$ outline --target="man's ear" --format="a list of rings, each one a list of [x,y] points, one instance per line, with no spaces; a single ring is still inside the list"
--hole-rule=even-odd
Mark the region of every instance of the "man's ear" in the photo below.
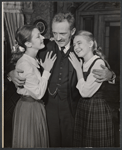
[[[89,42],[89,47],[93,47],[94,42],[92,41]]]
[[[29,48],[32,47],[32,43],[30,42],[25,42],[25,46]]]
[[[76,28],[73,28],[71,32],[72,32],[71,35],[73,36],[75,34],[76,30]]]

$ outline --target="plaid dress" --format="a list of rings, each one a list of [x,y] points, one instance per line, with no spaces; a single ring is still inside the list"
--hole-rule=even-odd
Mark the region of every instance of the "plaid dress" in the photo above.
[[[114,132],[112,118],[112,113],[111,109],[105,100],[103,92],[105,88],[103,83],[99,90],[90,98],[81,98],[78,103],[77,108],[75,119],[74,138],[74,147],[113,147],[114,145]],[[86,80],[89,74],[92,67],[97,59],[96,59],[89,68],[88,70],[89,71],[84,73],[84,79]]]

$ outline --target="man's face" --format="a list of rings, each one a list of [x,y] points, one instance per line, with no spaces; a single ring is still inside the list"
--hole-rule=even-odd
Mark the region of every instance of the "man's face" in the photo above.
[[[64,22],[53,22],[52,25],[52,30],[55,42],[56,42],[58,46],[62,47],[67,45],[70,41],[72,36],[75,32],[75,28],[74,27],[71,31],[70,26],[70,25],[67,21],[67,20],[62,21]]]

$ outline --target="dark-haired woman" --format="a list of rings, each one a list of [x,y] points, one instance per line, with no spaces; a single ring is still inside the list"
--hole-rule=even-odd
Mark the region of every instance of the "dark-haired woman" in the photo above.
[[[44,37],[40,34],[39,30],[35,27],[30,25],[25,25],[19,29],[16,33],[16,47],[14,47],[15,52],[13,56],[12,61],[18,59],[17,63],[16,64],[16,69],[20,69],[24,72],[23,73],[19,73],[20,76],[26,79],[25,83],[23,88],[19,87],[17,87],[17,93],[21,94],[22,95],[18,102],[17,103],[14,111],[13,122],[13,133],[12,148],[36,148],[49,147],[48,131],[47,126],[45,108],[42,100],[41,100],[45,93],[50,75],[50,70],[51,70],[56,59],[56,55],[52,57],[52,52],[48,53],[47,54],[44,63],[42,63],[43,69],[44,69],[41,76],[40,71],[39,73],[40,64],[36,58],[37,52],[45,46],[43,42]],[[23,55],[22,56],[20,55],[22,50],[25,50]]]

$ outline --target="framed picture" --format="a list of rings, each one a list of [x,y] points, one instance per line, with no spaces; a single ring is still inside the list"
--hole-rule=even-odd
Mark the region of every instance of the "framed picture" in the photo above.
[[[42,35],[44,35],[47,31],[47,25],[46,21],[45,21],[41,19],[37,20],[34,22],[34,26],[35,24],[36,26],[39,30]]]

